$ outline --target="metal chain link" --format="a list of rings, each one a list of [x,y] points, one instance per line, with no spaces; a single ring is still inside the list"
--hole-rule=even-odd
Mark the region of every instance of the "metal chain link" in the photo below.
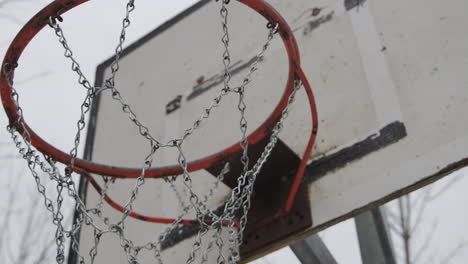
[[[115,178],[112,178],[107,176],[103,176],[104,183],[104,187],[101,190],[100,196],[99,197],[98,202],[95,207],[96,208],[91,208],[86,211],[88,211],[93,214],[97,216],[98,218],[102,220],[105,225],[109,225],[109,220],[107,217],[103,216],[102,209],[103,204],[108,191],[111,184],[112,183],[114,182]]]
[[[53,28],[57,37],[65,50],[64,55],[67,58],[72,61],[71,67],[72,71],[77,72],[75,73],[79,76],[78,81],[83,87],[89,90],[90,89],[94,89],[94,88],[83,73],[81,69],[80,65],[77,61],[73,56],[73,53],[66,39],[64,34],[57,21],[53,16],[49,17],[49,26]]]
[[[65,181],[72,183],[74,186],[74,182],[71,177],[74,166],[74,163],[78,153],[78,149],[81,139],[81,134],[85,127],[85,121],[86,115],[89,111],[92,103],[92,99],[96,90],[94,86],[91,86],[89,81],[84,75],[77,60],[73,57],[73,53],[60,26],[55,18],[51,17],[49,19],[49,26],[53,28],[60,42],[65,50],[64,56],[72,61],[72,70],[76,72],[79,77],[78,82],[87,89],[87,93],[83,102],[80,108],[80,117],[77,123],[77,131],[75,136],[74,145],[70,153],[71,160],[69,165],[65,168]],[[62,257],[64,248],[63,243],[63,227],[60,225],[62,216],[57,227],[57,233],[56,237],[57,247],[60,252],[57,253],[57,258]],[[98,236],[99,232],[95,230],[95,237],[94,238],[95,244],[89,253],[93,263],[97,252],[97,244],[100,240]],[[63,199],[61,195],[63,187],[62,183],[57,183],[57,205],[59,210],[61,205]],[[63,263],[63,260],[57,260],[58,263]],[[73,191],[76,195],[76,190]]]
[[[83,257],[79,254],[77,246],[79,245],[75,236],[77,230],[79,230],[80,224],[74,223],[71,231],[66,231],[61,223],[63,216],[60,210],[63,199],[61,195],[64,185],[69,189],[69,195],[76,200],[76,208],[79,213],[77,218],[82,219],[78,222],[82,222],[83,217],[81,213],[85,212],[83,203],[79,198],[74,187],[74,183],[69,176],[61,176],[55,166],[55,162],[48,157],[44,157],[47,162],[43,162],[32,146],[30,136],[24,125],[23,118],[23,112],[19,104],[19,96],[13,86],[12,77],[7,69],[13,69],[6,63],[3,68],[3,73],[8,83],[12,90],[12,98],[16,106],[16,110],[19,116],[16,125],[9,125],[7,129],[20,153],[27,162],[30,170],[36,182],[38,192],[43,196],[46,207],[53,215],[53,222],[57,227],[56,234],[57,254],[56,259],[58,263],[63,263],[65,258],[64,253],[64,245],[65,233],[72,238],[72,249],[76,251],[80,259],[80,263],[84,263]],[[47,197],[45,187],[41,182],[38,174],[36,171],[36,165],[39,165],[40,169],[49,175],[50,179],[57,181],[57,210],[55,210],[52,201]],[[27,147],[23,147],[20,138],[17,134],[16,126],[25,132],[22,138]],[[89,224],[92,224],[92,217],[86,214]],[[94,230],[100,230],[98,226],[93,225]],[[79,143],[79,138],[74,142]],[[67,173],[71,173],[68,167]],[[48,168],[46,164],[50,166]]]
[[[115,82],[116,76],[120,68],[119,61],[121,57],[123,49],[124,44],[126,39],[126,32],[127,28],[131,25],[130,19],[130,15],[135,9],[135,0],[129,0],[126,6],[126,13],[124,18],[122,21],[122,27],[117,47],[115,48],[114,59],[111,65],[111,76],[105,80],[105,86],[103,89],[111,89],[112,98],[120,103],[122,107],[122,111],[127,114],[130,120],[136,125],[141,136],[145,138],[150,142],[155,145],[161,145],[159,141],[151,134],[148,127],[144,125],[138,120],[137,116],[130,106],[122,96],[120,92],[116,87]]]
[[[221,40],[224,46],[223,60],[224,70],[224,78],[223,78],[225,90],[230,90],[229,86],[229,82],[231,78],[230,69],[230,63],[231,61],[229,49],[229,42],[228,17],[229,13],[226,5],[230,1],[222,1],[222,6],[220,12],[222,22],[221,22],[224,35]],[[240,145],[243,151],[241,161],[244,167],[243,172],[248,171],[248,164],[249,160],[248,155],[247,128],[247,121],[245,117],[245,112],[246,106],[244,102],[244,90],[238,91],[239,97],[239,101],[238,108],[241,114],[240,125],[240,129],[242,133],[242,137]],[[238,246],[234,237],[235,232],[234,227],[234,214],[229,216],[225,216],[229,219],[230,223],[228,226],[229,242],[229,250],[230,254],[229,259],[234,259],[236,254],[238,250]],[[222,260],[224,263],[225,259],[222,253],[222,249],[223,243],[220,243],[216,240],[219,251],[217,262],[218,261]],[[218,231],[215,233],[218,234]]]
[[[70,178],[72,169],[73,169],[78,147],[80,142],[80,135],[85,126],[85,120],[84,122],[85,115],[88,111],[96,91],[96,88],[90,86],[89,82],[83,74],[77,62],[73,57],[73,54],[59,25],[54,18],[50,18],[50,26],[55,29],[56,35],[59,37],[59,41],[65,49],[65,57],[72,59],[72,68],[79,76],[79,83],[88,88],[88,92],[82,105],[81,106],[81,114],[80,119],[77,124],[78,130],[75,139],[75,144],[70,154],[72,158],[70,163],[70,167],[66,171],[66,176]],[[129,16],[130,12],[134,10],[134,1],[130,0],[127,5],[127,11],[126,16],[123,21],[123,26],[120,38],[119,44],[116,49],[116,57],[111,67],[112,69],[112,74],[111,78],[107,80],[106,84],[113,83],[119,67],[118,62],[122,49],[123,43],[125,39],[125,30],[130,24]],[[138,192],[138,188],[144,183],[144,171],[151,166],[151,158],[146,158],[145,163],[146,167],[142,170],[142,176],[137,179],[137,183],[132,193],[131,199],[124,208],[124,213],[121,220],[122,228],[125,219],[131,211],[133,201],[135,200]],[[91,258],[93,262],[97,252],[97,244],[102,233],[103,232],[95,232],[95,244],[90,253]],[[122,244],[124,247],[129,244],[126,238],[121,237]],[[127,108],[125,103],[123,103],[124,107],[123,106],[124,113],[127,109],[132,113],[130,107]],[[113,98],[117,97],[116,90],[113,90]],[[140,128],[140,132],[144,134],[144,128]],[[155,151],[152,147],[153,155]],[[130,261],[131,257],[132,256],[128,256]]]
[[[31,144],[31,137],[28,131],[24,129],[25,125],[24,124],[23,111],[19,104],[19,95],[13,87],[12,90],[12,98],[15,103],[17,114],[18,112],[18,118],[15,122],[15,124],[11,124],[6,127],[11,136],[15,145],[18,149],[20,154],[22,154],[23,158],[27,163],[29,169],[35,180],[37,190],[42,195],[47,210],[50,211],[53,216],[53,223],[57,228],[55,234],[57,249],[56,259],[58,263],[63,263],[64,259],[64,230],[62,225],[63,215],[60,210],[62,202],[61,195],[61,182],[59,182],[57,186],[58,194],[56,202],[56,208],[55,210],[51,199],[47,197],[46,188],[41,182],[39,175],[36,171],[37,159],[40,163],[40,157],[36,153]],[[9,65],[5,64],[2,71],[9,86],[12,87],[13,85],[12,71],[14,67],[9,67]],[[21,127],[24,132],[22,138],[23,138],[22,142],[19,138],[17,134],[17,127]],[[50,172],[57,172],[57,170],[46,170]],[[50,178],[59,178],[56,174]],[[26,149],[22,143],[26,145]]]
[[[252,176],[249,182],[245,187],[246,191],[245,193],[246,195],[243,204],[242,204],[244,212],[248,212],[250,208],[250,203],[254,185],[256,178],[262,167],[267,160],[271,153],[278,140],[278,134],[282,131],[284,122],[289,114],[289,109],[291,105],[294,101],[296,93],[301,87],[301,83],[297,78],[294,84],[294,88],[288,99],[288,102],[286,106],[283,110],[280,119],[273,128],[269,143],[267,145],[259,158],[256,163],[250,171]],[[242,214],[241,220],[238,241],[242,244],[243,234],[246,227],[248,214]]]
[[[62,176],[56,166],[54,161],[49,157],[44,156],[45,162],[41,158],[31,144],[31,138],[29,133],[24,124],[23,112],[19,102],[19,96],[13,85],[12,74],[13,67],[5,63],[3,69],[3,73],[12,91],[12,98],[16,106],[16,110],[18,114],[18,118],[15,123],[7,126],[7,130],[10,134],[16,146],[28,165],[28,167],[35,180],[38,192],[43,196],[44,202],[47,210],[51,212],[53,216],[53,224],[57,226],[56,235],[56,242],[58,246],[56,259],[58,263],[63,263],[64,259],[64,248],[63,243],[65,235],[72,237],[72,249],[76,249],[78,243],[74,237],[74,233],[79,228],[74,223],[71,231],[65,231],[61,222],[63,219],[63,215],[55,210],[51,199],[47,197],[45,187],[41,182],[39,175],[36,171],[36,165],[38,165],[40,170],[48,174],[50,179],[56,181],[58,194],[56,202],[60,208],[63,198],[60,194],[64,186],[69,190],[69,194],[76,202],[76,208],[78,212],[83,211],[84,205],[74,189],[73,181],[64,180],[66,176]],[[22,136],[17,132],[17,128],[24,132]],[[80,263],[84,261],[77,251],[80,258]],[[92,227],[99,229],[96,225]],[[90,218],[90,216],[86,214],[86,217]]]
[[[124,212],[120,221],[117,225],[121,225],[122,232],[118,232],[120,236],[121,244],[127,254],[130,263],[134,258],[128,253],[131,242],[125,238],[123,231],[125,220],[132,210],[133,203],[137,197],[139,189],[144,183],[144,175],[146,170],[150,168],[153,161],[152,157],[158,148],[159,142],[150,135],[148,128],[142,125],[136,120],[136,116],[129,106],[123,99],[115,87],[115,78],[119,68],[119,61],[125,39],[126,30],[130,25],[130,21],[129,17],[131,12],[135,9],[134,0],[128,0],[126,11],[126,15],[122,23],[122,28],[118,45],[115,51],[115,59],[111,65],[112,73],[111,77],[106,80],[106,88],[112,89],[112,97],[121,103],[125,113],[129,114],[129,118],[139,127],[140,134],[149,140],[151,145],[151,153],[145,158],[144,165],[142,172],[133,189],[130,199],[124,207]],[[95,87],[90,87],[84,102],[81,107],[81,116],[78,122],[78,131],[75,140],[75,145],[70,154],[72,157],[69,170],[66,171],[66,175],[70,177],[74,164],[74,160],[77,154],[77,149],[80,142],[80,134],[85,126],[84,116],[88,111],[96,91]],[[50,26],[54,28],[57,36],[65,49],[65,56],[72,60],[72,69],[80,76],[79,82],[83,85],[89,83],[82,73],[77,62],[73,57],[73,53],[70,49],[62,30],[56,20],[51,18],[50,21]],[[97,243],[99,240],[100,232],[95,232],[95,244],[93,249],[97,248]],[[93,260],[97,251],[91,250],[90,255]]]

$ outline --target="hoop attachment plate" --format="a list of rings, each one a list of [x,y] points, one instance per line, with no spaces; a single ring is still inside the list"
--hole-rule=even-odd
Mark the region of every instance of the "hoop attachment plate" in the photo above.
[[[283,241],[312,226],[312,220],[309,199],[306,186],[302,184],[298,191],[291,210],[287,213],[283,214],[283,209],[291,191],[295,175],[301,160],[298,155],[294,152],[282,141],[278,140],[277,144],[272,152],[270,157],[264,165],[257,178],[254,188],[254,192],[251,202],[251,208],[249,211],[247,224],[240,250],[242,261],[246,260],[253,256],[258,254],[262,249],[271,248],[271,245],[279,241]],[[229,173],[225,175],[224,183],[232,188],[237,184],[237,177],[242,170],[242,164],[239,159],[243,152],[239,152],[232,155],[227,158],[231,165],[231,169]],[[257,160],[268,143],[268,135],[264,139],[257,143],[249,146],[249,159],[253,161]],[[206,169],[213,175],[217,175],[222,168],[219,166]]]
[[[257,256],[263,252],[268,253],[266,250],[274,248],[274,244],[282,243],[311,227],[313,223],[312,219],[309,199],[306,186],[302,184],[298,191],[294,202],[290,212],[285,215],[275,216],[278,210],[278,207],[283,205],[288,196],[294,174],[290,174],[286,183],[282,181],[279,173],[271,178],[271,182],[267,186],[259,187],[256,191],[257,195],[252,200],[252,205],[248,215],[248,223],[244,235],[243,243],[240,248],[240,252],[243,263],[252,257]],[[273,186],[279,188],[271,188]]]

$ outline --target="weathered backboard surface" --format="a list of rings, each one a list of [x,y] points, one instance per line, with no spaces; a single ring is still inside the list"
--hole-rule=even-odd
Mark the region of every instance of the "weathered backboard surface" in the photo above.
[[[468,1],[459,1],[417,0],[372,1],[344,0],[270,0],[271,5],[279,11],[292,27],[299,44],[303,68],[315,91],[320,121],[318,139],[305,174],[313,224],[300,232],[265,246],[243,260],[255,258],[300,239],[345,219],[437,180],[451,171],[468,164],[468,37],[466,33]],[[160,138],[170,139],[180,135],[199,116],[221,87],[222,63],[221,24],[219,14],[219,2],[201,1],[126,49],[121,62],[121,71],[117,78],[117,86],[143,122]],[[142,165],[146,146],[117,103],[104,91],[93,107],[86,156],[94,161],[116,165],[138,167]],[[276,105],[283,91],[287,76],[287,63],[284,47],[279,39],[275,39],[247,90],[247,116],[250,131],[258,127]],[[233,83],[240,82],[251,60],[260,50],[267,37],[266,20],[238,2],[232,0],[229,6]],[[211,154],[240,140],[237,96],[227,97],[202,128],[187,142],[186,155],[192,160]],[[181,210],[173,193],[161,180],[148,180],[137,201],[136,210],[149,215],[176,217]],[[306,98],[302,90],[279,138],[298,157],[302,155],[311,126]],[[181,228],[179,234],[171,236],[165,245],[164,255],[172,263],[185,263],[191,246],[191,230]],[[129,236],[143,242],[154,240],[166,226],[130,219],[127,225]],[[97,263],[127,263],[117,239],[102,237]],[[110,187],[109,194],[122,203],[128,200],[133,180],[119,180]],[[207,190],[215,178],[206,171],[193,173],[195,188],[199,191]],[[157,166],[176,164],[175,153],[162,152],[157,155]],[[214,208],[222,204],[230,188],[222,186],[209,203]],[[110,59],[98,67],[97,84],[110,74]],[[92,232],[85,228],[81,235],[81,244],[84,250],[93,242]],[[99,197],[91,187],[85,190],[88,205],[96,204]],[[105,206],[105,212],[118,218],[119,214]],[[142,263],[153,263],[149,254],[142,257]]]

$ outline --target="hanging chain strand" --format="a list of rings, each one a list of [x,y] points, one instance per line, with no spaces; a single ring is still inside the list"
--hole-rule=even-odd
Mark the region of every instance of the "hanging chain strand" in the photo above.
[[[221,8],[220,12],[223,35],[221,40],[224,47],[223,57],[224,73],[223,77],[224,90],[230,91],[229,83],[231,79],[230,66],[231,59],[229,49],[229,42],[230,40],[228,26],[228,17],[229,13],[226,5],[230,2],[222,0],[221,3]],[[244,166],[243,171],[244,172],[248,170],[248,145],[246,133],[247,133],[247,121],[245,117],[245,110],[244,95],[243,91],[239,91],[239,103],[238,108],[241,114],[240,127],[242,134],[242,139],[240,145],[243,150],[241,161]],[[238,254],[238,244],[236,243],[234,225],[234,215],[228,216],[230,223],[228,227],[229,241],[229,259],[232,261]],[[222,253],[222,248],[223,244],[216,241],[220,253],[218,257],[217,261],[226,261]],[[207,257],[208,251],[202,256]],[[216,234],[219,235],[217,230]]]
[[[81,108],[81,115],[77,124],[78,130],[75,139],[75,143],[74,147],[70,153],[71,158],[70,166],[66,170],[65,176],[71,179],[71,174],[77,154],[77,150],[80,142],[80,135],[85,126],[85,116],[89,109],[96,91],[94,87],[90,86],[89,82],[83,74],[77,61],[73,57],[73,53],[70,48],[61,28],[54,18],[50,18],[50,22],[49,24],[54,30],[65,50],[65,57],[69,58],[72,62],[72,70],[76,72],[79,76],[79,83],[89,89]],[[130,24],[129,15],[135,9],[134,0],[130,0],[127,5],[126,15],[122,23],[122,29],[118,44],[116,51],[115,59],[111,67],[112,69],[112,76],[106,81],[106,85],[110,83],[114,84],[115,77],[119,67],[118,63],[122,51],[125,38],[125,30]],[[151,165],[152,159],[152,155],[156,151],[153,147],[154,140],[148,136],[146,137],[151,140],[152,153],[145,159],[145,167],[142,171],[142,175],[138,178],[129,202],[125,206],[121,222],[122,226],[125,219],[131,211],[133,200],[134,202],[138,193],[138,189],[144,182],[144,173]],[[95,244],[93,249],[97,249],[97,244],[102,233],[100,232],[95,232]],[[126,105],[121,98],[124,112],[128,110],[131,116],[133,113],[127,104]],[[97,253],[97,250],[91,250],[90,254],[92,261]],[[127,239],[121,237],[122,245],[126,246],[129,244]],[[147,128],[140,126],[140,134],[147,134],[144,129]],[[58,192],[60,196],[62,186],[59,183]],[[113,92],[113,97],[116,98],[116,89]],[[121,236],[124,233],[120,232]]]
[[[6,64],[3,66],[3,73],[12,91],[12,98],[15,104],[18,115],[18,119],[14,123],[7,126],[7,130],[10,134],[15,144],[23,158],[27,163],[29,169],[35,180],[37,190],[43,197],[46,209],[53,215],[53,224],[57,226],[55,235],[56,239],[57,249],[56,259],[58,263],[63,263],[65,257],[64,254],[64,245],[65,233],[72,233],[69,231],[65,231],[61,222],[63,220],[63,216],[60,210],[63,199],[61,192],[65,183],[69,189],[71,184],[64,182],[63,178],[56,167],[54,162],[47,157],[43,157],[48,161],[43,162],[41,157],[37,154],[31,143],[31,137],[28,131],[25,127],[22,108],[20,107],[18,94],[14,88],[12,72],[13,68]],[[47,197],[45,185],[42,184],[36,169],[36,165],[38,165],[40,170],[48,174],[50,179],[57,181],[57,188],[58,194],[56,202],[58,208],[55,210],[51,199]],[[25,132],[21,135],[17,130]]]

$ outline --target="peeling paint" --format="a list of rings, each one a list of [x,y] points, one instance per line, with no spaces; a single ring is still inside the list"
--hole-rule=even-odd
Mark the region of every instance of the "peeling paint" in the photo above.
[[[311,21],[306,24],[304,29],[303,30],[303,34],[304,36],[307,35],[317,28],[321,25],[332,20],[334,15],[334,11],[331,11],[331,12],[317,19]]]
[[[346,166],[349,163],[358,160],[371,153],[394,143],[407,136],[406,126],[402,122],[396,121],[380,129],[379,133],[368,136],[367,138],[361,141],[330,155],[326,156],[314,161],[308,165],[304,174],[304,180],[306,183],[310,183],[319,179],[327,174],[327,173]]]

